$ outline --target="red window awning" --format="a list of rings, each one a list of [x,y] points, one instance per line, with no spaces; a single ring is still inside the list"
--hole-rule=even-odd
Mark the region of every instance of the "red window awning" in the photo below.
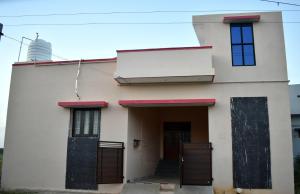
[[[108,102],[104,101],[60,101],[59,103],[58,101],[58,106],[60,106],[66,108],[89,108],[96,107],[94,108],[101,107],[106,107],[108,106]]]
[[[216,100],[217,99],[162,99],[158,100],[119,100],[119,104],[125,107],[168,107],[175,106],[173,107],[180,106],[211,106],[215,104]]]
[[[223,22],[226,23],[234,23],[249,22],[258,22],[260,19],[260,15],[244,15],[240,16],[227,16],[223,18]]]

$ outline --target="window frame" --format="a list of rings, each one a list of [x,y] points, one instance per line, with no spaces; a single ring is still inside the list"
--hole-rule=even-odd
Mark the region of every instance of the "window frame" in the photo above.
[[[252,66],[256,66],[256,61],[254,37],[253,28],[253,23],[231,23],[230,26],[230,38],[231,52],[231,56],[232,66],[235,67]],[[242,65],[236,65],[234,64],[233,53],[233,46],[235,46],[236,45],[240,45],[242,48]],[[249,64],[245,64],[244,49],[244,45],[252,45],[253,47],[253,57],[254,63],[250,65]],[[252,43],[244,43],[243,36],[242,27],[247,27],[245,26],[249,26],[251,27],[252,39]],[[240,30],[241,43],[232,43],[232,27],[238,27],[242,28]]]
[[[99,137],[101,129],[100,130],[101,124],[101,108],[73,108],[72,111],[72,116],[71,129],[71,133],[72,137]],[[76,116],[75,118],[76,111],[96,111],[94,110],[98,111],[98,120],[99,118],[98,126],[99,124],[98,128],[97,135],[93,134],[93,129],[91,128],[89,128],[89,132],[88,134],[84,134],[84,121],[83,123],[84,118],[81,113],[80,124],[80,134],[75,134],[75,128]],[[90,116],[90,123],[94,123],[94,117],[92,120]]]

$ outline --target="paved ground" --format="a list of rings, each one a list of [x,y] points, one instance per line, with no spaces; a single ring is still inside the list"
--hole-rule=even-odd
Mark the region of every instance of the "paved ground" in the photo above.
[[[158,183],[146,184],[148,183],[127,183],[129,184],[125,184],[121,193],[122,194],[160,194],[160,184]]]
[[[175,194],[213,194],[213,191],[212,186],[182,186],[182,188],[178,188],[175,190]]]

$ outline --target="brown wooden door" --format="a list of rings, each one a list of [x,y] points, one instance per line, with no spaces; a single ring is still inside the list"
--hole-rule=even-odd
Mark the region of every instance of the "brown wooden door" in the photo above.
[[[183,143],[181,149],[181,158],[182,156],[181,165],[181,182],[180,180],[181,185],[211,185],[212,183],[212,148],[211,143]]]
[[[180,141],[185,142],[190,142],[191,136],[190,138],[191,123],[189,122],[165,122],[164,125],[164,159],[167,160],[179,160],[180,142]]]
[[[179,158],[179,149],[180,135],[180,131],[178,130],[165,130],[164,141],[164,159],[169,160],[178,160]]]

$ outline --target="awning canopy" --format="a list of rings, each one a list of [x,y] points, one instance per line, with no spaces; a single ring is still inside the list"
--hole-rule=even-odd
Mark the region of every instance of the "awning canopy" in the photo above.
[[[104,101],[60,101],[59,103],[58,101],[58,106],[60,106],[66,108],[91,108],[96,107],[94,108],[101,107],[106,107],[108,106],[108,102]]]
[[[125,107],[167,107],[188,106],[211,106],[215,104],[216,100],[217,99],[161,99],[159,100],[121,100],[120,99],[119,104]]]

